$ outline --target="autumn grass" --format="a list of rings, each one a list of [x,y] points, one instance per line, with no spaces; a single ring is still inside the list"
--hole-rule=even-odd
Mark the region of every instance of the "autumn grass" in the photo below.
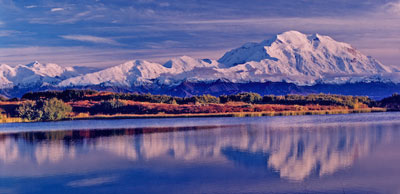
[[[373,108],[351,109],[324,110],[302,111],[275,111],[253,112],[242,112],[220,113],[207,113],[173,114],[167,114],[163,113],[155,114],[120,114],[108,115],[104,114],[90,115],[86,113],[82,113],[78,115],[70,118],[74,120],[93,119],[123,119],[146,118],[173,118],[196,117],[250,117],[273,116],[288,116],[311,115],[323,115],[344,114],[361,113],[382,112],[386,112],[386,108]]]
[[[81,113],[73,115],[69,118],[63,120],[96,120],[119,119],[129,119],[152,118],[179,118],[202,117],[250,117],[273,116],[288,116],[311,115],[323,115],[344,114],[363,113],[380,112],[384,112],[388,111],[384,108],[380,108],[374,107],[372,108],[348,109],[319,110],[293,111],[274,111],[252,112],[239,112],[217,113],[209,113],[169,114],[164,113],[152,114],[119,114],[109,115],[103,114],[91,115],[88,113]],[[32,122],[30,121],[15,117],[8,117],[4,115],[0,118],[0,123],[9,123]]]
[[[30,122],[21,118],[15,117],[8,117],[4,115],[2,115],[0,119],[0,123],[15,123],[26,122]]]

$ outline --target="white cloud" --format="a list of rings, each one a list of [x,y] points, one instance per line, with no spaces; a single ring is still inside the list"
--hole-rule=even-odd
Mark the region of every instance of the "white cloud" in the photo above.
[[[20,32],[12,30],[0,30],[0,37],[6,37],[18,34],[20,34]]]
[[[400,1],[396,1],[398,2],[390,2],[386,4],[383,6],[384,10],[385,10],[390,13],[392,14],[399,15],[400,15]]]
[[[222,56],[222,54],[227,51],[225,49],[219,50],[214,50],[200,51],[193,49],[184,48],[180,49],[174,49],[170,48],[164,49],[157,49],[156,53],[154,48],[146,49],[130,49],[108,48],[71,47],[22,47],[18,48],[0,48],[0,64],[4,63],[13,66],[19,64],[27,64],[33,61],[39,61],[42,63],[56,63],[63,66],[72,66],[77,65],[81,66],[102,67],[108,67],[124,63],[129,60],[138,59],[149,60],[155,62],[163,63],[172,58],[187,55],[196,58],[201,58],[208,57],[206,58],[216,59]]]
[[[85,187],[101,185],[107,183],[113,182],[117,180],[117,177],[99,177],[95,178],[83,179],[80,180],[69,182],[67,185],[71,187]]]
[[[82,47],[21,47],[17,48],[0,48],[0,64],[4,63],[11,65],[23,64],[27,64],[33,61],[39,61],[43,63],[55,63],[66,66],[82,65],[84,66],[103,67],[117,65],[129,60],[130,58],[126,56],[129,56],[136,52],[129,50],[127,51],[119,49],[88,48]]]
[[[58,23],[74,23],[81,20],[90,18],[91,17],[86,17],[92,12],[88,11],[84,11],[86,12],[82,12],[78,13],[71,17],[58,21]]]
[[[62,35],[64,36],[59,36],[65,39],[80,41],[84,42],[99,43],[104,44],[117,45],[121,45],[121,44],[114,40],[109,38],[100,37],[87,35]]]
[[[65,9],[63,8],[53,8],[52,7],[51,12],[63,11]]]
[[[27,6],[23,6],[28,9],[36,8],[38,6],[34,5],[29,5]]]

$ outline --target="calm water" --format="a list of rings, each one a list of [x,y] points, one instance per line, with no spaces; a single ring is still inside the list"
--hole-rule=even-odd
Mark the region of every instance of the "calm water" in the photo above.
[[[71,121],[44,123],[7,124],[0,125],[0,193],[176,193],[361,193],[400,193],[400,113],[375,113],[365,114],[314,116],[235,118],[201,118],[151,119]]]

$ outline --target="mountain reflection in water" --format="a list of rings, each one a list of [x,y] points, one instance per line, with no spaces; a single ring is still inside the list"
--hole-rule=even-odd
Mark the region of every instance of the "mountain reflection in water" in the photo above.
[[[98,153],[98,160],[106,161],[117,158],[121,160],[149,162],[153,160],[177,160],[185,162],[226,162],[234,164],[241,168],[256,169],[262,169],[282,178],[293,181],[300,181],[313,176],[322,177],[352,166],[356,160],[373,152],[375,147],[389,143],[399,137],[400,124],[385,124],[385,126],[371,124],[367,126],[359,123],[351,125],[319,125],[303,127],[295,127],[277,128],[265,125],[254,124],[205,126],[193,127],[136,128],[129,129],[75,130],[39,132],[24,132],[0,134],[0,168],[7,169],[9,165],[15,168],[32,168],[49,164],[62,166],[64,160],[73,161],[79,161],[89,157],[87,153]],[[18,176],[25,176],[23,172]]]

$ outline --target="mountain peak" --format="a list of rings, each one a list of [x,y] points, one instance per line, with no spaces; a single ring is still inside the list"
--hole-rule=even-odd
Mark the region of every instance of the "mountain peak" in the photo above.
[[[298,37],[302,37],[307,36],[307,35],[298,31],[292,30],[291,31],[287,31],[277,35],[280,38],[287,38]]]
[[[345,74],[364,74],[391,73],[390,68],[385,66],[375,59],[367,57],[355,49],[350,45],[346,43],[336,41],[330,37],[317,34],[306,34],[296,31],[288,31],[277,35],[270,39],[257,43],[247,43],[240,47],[228,52],[217,61],[225,65],[223,66],[228,68],[243,64],[258,64],[258,69],[262,68],[265,73],[270,74],[285,74],[295,76],[300,75],[313,76],[317,76]]]
[[[34,67],[40,65],[41,65],[39,61],[34,61],[32,62],[27,64],[24,66],[30,67]]]
[[[269,39],[269,41],[275,41],[276,39],[280,39],[281,41],[286,40],[291,40],[295,39],[304,41],[307,40],[311,41],[314,40],[314,41],[322,39],[329,39],[333,40],[332,38],[328,36],[324,36],[317,33],[310,34],[306,34],[298,31],[292,30],[291,31],[287,31],[276,35],[276,38]]]
[[[289,45],[294,48],[297,49],[307,49],[307,47],[316,49],[321,43],[327,47],[350,47],[352,46],[346,43],[336,41],[330,37],[328,36],[321,35],[317,33],[311,34],[306,34],[296,31],[288,31],[277,35],[276,38],[273,38],[266,41],[270,43],[265,45],[270,47],[272,43],[282,44]]]

